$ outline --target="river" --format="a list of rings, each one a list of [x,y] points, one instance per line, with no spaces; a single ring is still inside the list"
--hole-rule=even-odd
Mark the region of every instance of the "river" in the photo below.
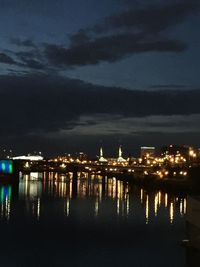
[[[95,266],[123,266],[146,267],[150,266],[159,267],[184,267],[186,263],[185,249],[180,242],[186,237],[185,220],[187,209],[187,196],[170,194],[162,191],[152,191],[119,181],[114,178],[109,179],[96,175],[89,175],[85,173],[78,173],[77,180],[74,184],[72,172],[65,175],[54,173],[32,173],[28,175],[20,175],[19,185],[0,185],[0,225],[1,229],[0,246],[0,266]]]

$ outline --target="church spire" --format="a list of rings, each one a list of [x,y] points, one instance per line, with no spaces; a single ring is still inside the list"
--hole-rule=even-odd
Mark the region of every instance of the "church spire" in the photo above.
[[[118,154],[119,152],[117,161],[120,162],[126,162],[126,161],[122,156],[122,148],[123,147],[119,146],[119,150]]]
[[[104,148],[100,147],[100,151],[99,162],[104,163],[108,162],[107,161],[103,156],[103,149]]]
[[[100,151],[100,158],[103,157],[103,148],[101,146]]]
[[[119,156],[117,157],[121,158],[122,156],[122,149],[120,145],[119,148]]]

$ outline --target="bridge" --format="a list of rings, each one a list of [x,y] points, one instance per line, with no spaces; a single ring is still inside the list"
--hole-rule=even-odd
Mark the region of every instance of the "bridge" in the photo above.
[[[97,162],[83,163],[85,164],[79,163],[69,163],[57,162],[46,160],[33,161],[21,160],[0,160],[0,181],[18,182],[20,172],[24,174],[28,174],[32,172],[54,172],[61,173],[65,174],[71,172],[73,173],[75,178],[77,176],[77,172],[82,172],[99,174],[103,176],[109,175],[111,176],[128,173],[132,176],[142,176],[153,172],[153,168],[146,166],[131,166],[115,165],[115,166],[107,164],[101,164]]]
[[[152,172],[155,168],[155,167],[139,165],[141,166],[124,166],[119,164],[119,165],[100,164],[96,162],[81,164],[83,163],[71,163],[55,162],[46,160],[40,161],[28,162],[23,161],[19,160],[21,161],[13,161],[14,170],[19,172],[20,170],[22,173],[39,172],[55,172],[59,173],[78,172],[83,172],[104,174],[111,173],[117,173],[121,174],[126,173],[130,173],[138,175],[144,174],[144,172],[149,173],[147,172]]]

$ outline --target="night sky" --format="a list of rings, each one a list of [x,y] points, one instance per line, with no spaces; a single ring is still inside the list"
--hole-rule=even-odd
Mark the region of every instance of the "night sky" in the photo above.
[[[101,144],[105,149],[105,155],[116,153],[119,143],[123,146],[125,154],[137,154],[138,148],[142,145],[154,145],[159,147],[163,144],[175,143],[182,144],[186,143],[200,147],[200,49],[200,0],[137,0],[83,0],[0,0],[0,64],[1,134],[0,148],[6,148],[13,149],[16,154],[37,151],[41,151],[47,155],[67,152],[84,151],[92,155],[96,155]]]

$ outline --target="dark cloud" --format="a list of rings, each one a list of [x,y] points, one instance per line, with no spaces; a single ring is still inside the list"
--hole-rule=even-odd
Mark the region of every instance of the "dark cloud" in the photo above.
[[[40,49],[30,49],[32,50],[25,51],[21,51],[15,52],[15,54],[19,59],[28,58],[37,58],[39,60],[41,56],[42,56],[40,51],[38,50]]]
[[[87,30],[84,30],[82,29],[77,32],[77,33],[70,36],[71,45],[73,46],[82,44],[89,42],[91,39],[89,35],[88,34]]]
[[[44,69],[44,65],[41,63],[33,59],[24,59],[24,61],[26,65],[26,67],[33,69],[37,69],[41,70]]]
[[[50,63],[56,66],[68,66],[66,67],[80,66],[92,64],[97,64],[104,61],[107,62],[114,62],[119,60],[131,54],[149,52],[181,52],[186,49],[186,45],[179,41],[163,39],[162,40],[156,39],[151,39],[145,40],[136,34],[121,34],[107,37],[98,38],[93,41],[86,42],[79,45],[72,46],[71,48],[67,49],[63,47],[55,45],[46,45],[45,53]]]
[[[15,65],[16,63],[11,57],[4,53],[0,53],[0,63],[11,64],[11,65]]]
[[[148,4],[143,1],[142,4],[137,4],[135,0],[133,5],[129,3],[129,8],[125,11],[108,17],[102,22],[90,28],[80,29],[77,33],[70,35],[70,44],[68,48],[57,44],[44,44],[44,47],[36,45],[34,41],[30,39],[15,38],[11,38],[10,42],[15,45],[24,49],[24,51],[13,53],[19,62],[17,62],[7,55],[2,53],[0,56],[0,61],[4,63],[17,65],[24,68],[39,70],[44,70],[48,71],[49,67],[48,63],[55,68],[70,68],[78,66],[91,65],[96,65],[102,62],[107,62],[112,63],[123,59],[134,54],[152,52],[168,52],[179,53],[187,50],[187,45],[181,41],[169,37],[165,30],[171,28],[179,23],[183,22],[187,17],[198,13],[200,4],[196,1],[183,0],[185,1],[170,1],[166,3],[162,1],[158,4]]]
[[[52,65],[64,67],[70,67],[88,65],[95,65],[104,62],[114,62],[136,53],[155,52],[172,52],[176,53],[184,51],[188,46],[180,40],[171,39],[165,31],[167,29],[172,28],[179,23],[183,22],[188,16],[199,13],[199,3],[195,1],[190,1],[186,0],[184,1],[168,2],[168,4],[161,2],[160,4],[152,5],[135,5],[124,12],[106,18],[103,23],[98,24],[93,27],[86,29],[81,29],[70,37],[71,43],[68,48],[63,46],[47,44],[45,48],[45,54]]]
[[[160,4],[156,3],[157,4],[152,4],[140,5],[130,8],[126,11],[109,17],[105,19],[104,23],[96,25],[91,31],[98,33],[103,33],[115,29],[122,29],[120,28],[128,29],[143,30],[148,33],[156,33],[164,31],[166,29],[184,21],[186,17],[192,14],[198,14],[200,5],[199,1],[193,0],[181,0],[177,1],[168,1],[165,3],[161,1]]]
[[[11,44],[13,44],[20,47],[22,46],[24,47],[28,47],[35,48],[36,46],[34,42],[32,41],[34,40],[29,39],[25,39],[23,40],[19,38],[11,38],[10,40]]]
[[[185,85],[181,84],[159,84],[161,85],[157,84],[159,85],[152,85],[148,88],[158,90],[163,89],[167,90],[168,89],[191,89],[190,86]]]
[[[10,56],[4,53],[0,53],[0,63],[8,64],[9,65],[13,65],[24,68],[39,70],[47,69],[41,60],[42,58],[42,56],[38,50],[33,50],[29,51],[13,52],[9,51],[16,57],[16,60],[15,60]]]
[[[64,130],[60,132],[60,135],[68,136],[75,135],[84,136],[89,134],[93,136],[100,134],[103,136],[116,134],[121,135],[140,135],[143,133],[147,133],[151,134],[156,132],[165,133],[175,133],[200,132],[200,126],[199,124],[200,114],[186,115],[172,115],[168,116],[164,115],[157,115],[141,117],[126,117],[118,115],[118,116],[112,114],[110,115],[102,115],[81,116],[78,124],[76,124],[74,128],[69,130]],[[96,122],[88,124],[88,120]]]
[[[44,75],[31,75],[17,76],[12,75],[8,76],[0,76],[0,98],[3,100],[0,108],[3,115],[6,110],[6,116],[2,116],[1,122],[4,126],[1,130],[1,135],[13,135],[39,133],[47,134],[51,132],[57,132],[61,130],[69,130],[80,124],[80,116],[95,116],[100,114],[112,116],[118,116],[126,118],[131,117],[143,117],[153,115],[165,115],[181,114],[179,115],[200,114],[200,108],[199,104],[200,98],[200,93],[198,90],[181,92],[177,91],[168,92],[164,91],[160,92],[134,91],[91,85],[78,80],[66,79],[60,77]],[[83,122],[86,126],[95,124],[95,120],[87,120]]]
[[[25,67],[31,69],[37,69],[39,70],[48,69],[46,65],[46,63],[42,53],[38,47],[36,46],[33,47],[32,46],[30,50],[16,52],[14,53],[15,55],[22,64],[20,65],[23,67]]]
[[[147,136],[160,132],[161,136],[166,132],[167,134],[180,132],[189,136],[188,131],[199,133],[199,127],[197,127],[200,111],[200,90],[168,91],[134,91],[117,88],[97,86],[77,80],[68,79],[57,76],[41,75],[37,74],[25,75],[12,75],[0,76],[0,92],[1,104],[0,109],[1,115],[1,146],[4,144],[12,144],[17,147],[27,149],[36,147],[50,151],[49,143],[56,147],[56,142],[60,144],[56,149],[66,149],[66,145],[77,150],[87,148],[91,140],[95,141],[103,139],[111,143],[117,144],[118,140],[124,136],[129,140],[135,136]]]

